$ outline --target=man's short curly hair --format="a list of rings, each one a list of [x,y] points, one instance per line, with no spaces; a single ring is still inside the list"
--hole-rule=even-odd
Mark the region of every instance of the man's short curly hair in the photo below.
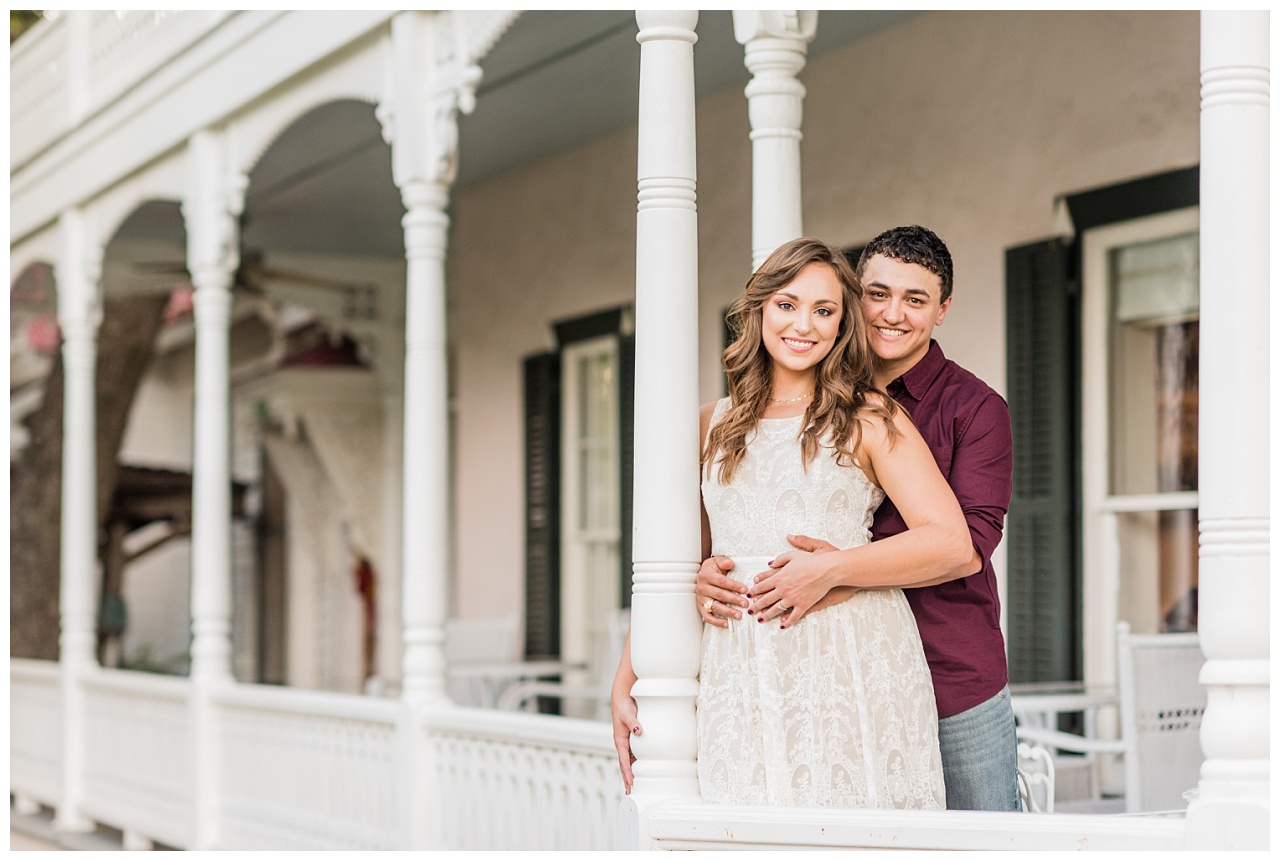
[[[953,287],[953,267],[951,255],[945,243],[933,231],[918,225],[894,227],[883,232],[870,241],[862,252],[856,268],[856,273],[861,281],[866,266],[872,257],[880,255],[902,262],[919,265],[939,277],[941,288],[940,302],[944,302],[951,296]]]

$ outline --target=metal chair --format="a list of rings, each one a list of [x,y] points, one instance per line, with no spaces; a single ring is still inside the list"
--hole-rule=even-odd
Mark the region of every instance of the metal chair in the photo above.
[[[607,648],[598,667],[596,682],[590,685],[570,685],[560,682],[533,680],[517,683],[506,689],[498,701],[498,709],[536,711],[538,697],[544,697],[565,700],[587,701],[595,704],[595,719],[606,721],[611,719],[610,696],[613,678],[620,660],[629,630],[630,614],[628,608],[612,611],[607,623]]]
[[[482,618],[451,618],[446,621],[444,649],[447,665],[450,669],[517,662],[521,659],[520,625],[518,615],[511,614],[506,616]],[[482,675],[467,675],[462,677],[452,674],[448,681],[449,695],[460,705],[485,706],[489,691],[485,690],[486,680]]]
[[[1186,809],[1186,794],[1196,786],[1204,757],[1199,744],[1199,730],[1207,695],[1198,677],[1205,660],[1196,633],[1160,634],[1132,634],[1128,622],[1117,625],[1117,677],[1120,720],[1120,738],[1115,740],[1091,738],[1046,728],[1028,726],[1018,727],[1019,741],[1053,750],[1087,754],[1115,754],[1124,758],[1124,810],[1130,813]]]
[[[1054,808],[1055,780],[1055,766],[1054,759],[1045,748],[1032,746],[1019,742],[1018,747],[1018,783],[1024,811],[1036,813],[1052,813]]]

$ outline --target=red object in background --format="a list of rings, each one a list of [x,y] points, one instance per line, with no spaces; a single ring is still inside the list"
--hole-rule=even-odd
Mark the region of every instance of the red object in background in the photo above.
[[[344,335],[336,343],[327,339],[286,357],[283,362],[285,367],[306,366],[342,366],[365,367],[359,356],[359,348],[355,341]]]
[[[364,679],[368,679],[376,674],[376,617],[377,613],[376,594],[376,574],[369,560],[361,556],[354,571],[356,589],[361,598],[363,609],[362,642],[362,662]]]
[[[54,315],[41,315],[27,324],[24,334],[27,344],[38,353],[46,355],[52,355],[56,353],[60,343],[60,328]]]
[[[185,286],[174,290],[170,295],[168,302],[164,310],[164,322],[170,322],[192,312],[194,305],[194,288]]]

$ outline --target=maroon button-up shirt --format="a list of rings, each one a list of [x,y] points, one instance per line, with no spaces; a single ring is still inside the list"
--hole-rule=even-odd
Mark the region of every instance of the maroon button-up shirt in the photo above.
[[[1009,682],[1005,646],[999,625],[1000,603],[990,556],[1001,539],[1012,488],[1012,433],[1005,399],[971,373],[946,358],[935,340],[924,357],[911,369],[888,385],[888,394],[906,409],[929,447],[964,511],[974,547],[984,562],[981,572],[935,586],[904,590],[915,616],[932,676],[940,719],[958,714],[993,697]],[[905,531],[907,527],[894,505],[886,500],[874,515],[873,541]]]

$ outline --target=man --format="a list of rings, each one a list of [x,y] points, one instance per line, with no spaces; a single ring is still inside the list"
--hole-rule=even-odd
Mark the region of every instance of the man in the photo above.
[[[903,587],[914,612],[934,683],[947,802],[950,809],[1019,810],[1015,724],[1009,698],[1007,665],[991,554],[999,542],[1011,494],[1012,440],[1007,404],[992,388],[945,357],[932,336],[933,327],[941,325],[951,305],[952,263],[947,247],[934,233],[920,226],[892,228],[871,241],[858,262],[872,346],[880,360],[875,383],[898,401],[918,427],[964,511],[973,543],[973,556],[965,566],[924,577],[885,566],[872,571],[857,565],[857,548],[842,551],[808,536],[788,536],[797,550],[779,555],[750,588],[724,575],[733,565],[725,556],[705,560],[697,581],[699,611],[708,623],[723,626],[747,613],[768,622],[786,614],[782,624],[790,628],[809,610],[841,600],[857,588]],[[875,514],[873,541],[897,534],[908,527],[888,500]]]

